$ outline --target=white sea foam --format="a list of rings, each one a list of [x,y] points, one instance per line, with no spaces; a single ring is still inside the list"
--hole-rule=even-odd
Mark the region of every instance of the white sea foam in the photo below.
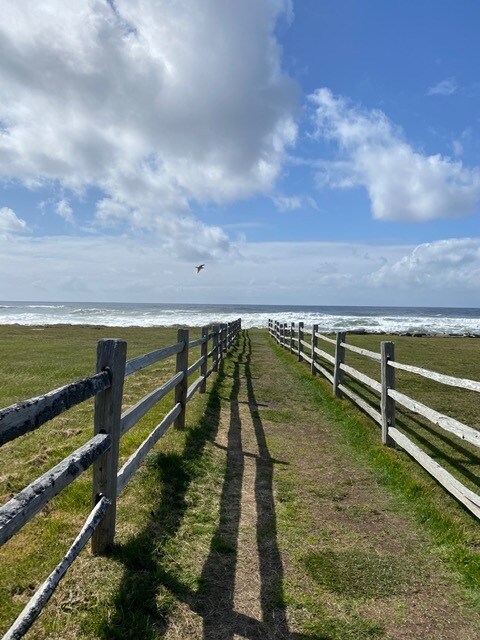
[[[74,325],[84,324],[101,326],[120,327],[134,326],[145,327],[163,326],[168,327],[179,325],[200,326],[226,322],[242,317],[243,328],[267,327],[269,318],[287,323],[303,322],[306,330],[310,330],[313,324],[318,324],[320,332],[334,332],[339,330],[384,333],[471,334],[480,334],[480,310],[470,309],[402,309],[363,307],[272,307],[249,305],[229,306],[215,305],[197,305],[113,304],[89,303],[85,304],[63,303],[54,304],[42,303],[7,303],[0,305],[0,324],[41,325],[67,324]]]

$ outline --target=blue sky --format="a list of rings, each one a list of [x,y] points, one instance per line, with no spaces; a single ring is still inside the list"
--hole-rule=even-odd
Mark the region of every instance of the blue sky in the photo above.
[[[480,76],[478,71],[480,6],[476,1],[289,0],[128,1],[90,0],[82,4],[52,0],[4,3],[0,36],[0,299],[123,301],[480,306]],[[205,261],[207,268],[197,277],[193,264]]]

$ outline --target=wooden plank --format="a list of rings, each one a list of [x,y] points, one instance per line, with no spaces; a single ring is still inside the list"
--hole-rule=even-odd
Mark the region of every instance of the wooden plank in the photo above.
[[[333,374],[332,376],[328,370],[327,370],[321,365],[317,363],[315,363],[315,366],[318,371],[320,371],[333,385],[333,379],[334,381]]]
[[[0,411],[0,446],[38,428],[42,425],[65,411],[107,389],[110,385],[110,376],[108,371],[103,371],[95,375],[58,388],[40,396],[17,403],[5,408]]]
[[[360,372],[354,368],[344,363],[340,363],[340,367],[343,371],[347,373],[352,377],[360,381],[371,388],[381,393],[382,386],[379,382]]]
[[[162,420],[153,430],[132,455],[128,459],[119,471],[117,477],[117,495],[119,495],[130,479],[133,474],[138,468],[145,458],[148,453],[154,445],[164,434],[168,428],[180,414],[182,410],[182,405],[178,402],[165,416]]]
[[[168,381],[158,388],[142,398],[134,405],[124,412],[121,418],[121,425],[120,427],[121,435],[123,435],[130,429],[157,403],[183,379],[184,373],[180,372],[176,374]]]
[[[352,345],[348,343],[343,343],[342,346],[346,349],[353,352],[363,355],[377,361],[381,362],[381,355],[378,353],[362,348]]]
[[[333,364],[335,364],[335,358],[326,352],[318,348],[315,348],[315,353],[321,357],[325,359]]]
[[[111,437],[106,434],[98,434],[92,438],[84,445],[76,450],[51,469],[35,480],[0,508],[0,546],[4,544],[54,497],[80,475],[111,446]]]
[[[304,360],[310,364],[310,366],[312,362],[312,358],[304,353],[303,354],[303,360]]]
[[[416,413],[425,417],[444,430],[453,434],[463,440],[467,441],[476,446],[480,446],[480,432],[473,428],[459,421],[440,413],[400,392],[389,389],[389,395],[400,404]]]
[[[390,437],[413,458],[468,509],[478,518],[480,518],[480,496],[469,489],[461,483],[452,475],[431,458],[408,438],[395,428],[390,429]]]
[[[205,361],[206,360],[205,356],[201,356],[198,360],[193,363],[187,370],[187,376],[190,377],[197,369],[201,367],[201,366]]]
[[[175,421],[175,428],[182,430],[185,428],[185,424],[186,406],[187,400],[186,396],[188,387],[188,367],[189,345],[189,329],[178,329],[177,334],[177,342],[183,342],[184,346],[183,350],[177,353],[176,360],[176,373],[183,371],[184,375],[180,383],[175,386],[175,405],[180,402],[182,409]]]
[[[142,355],[127,361],[125,369],[125,378],[135,372],[147,367],[170,356],[178,354],[183,348],[183,342],[177,342],[176,344]]]
[[[195,340],[189,342],[189,349],[192,349],[205,343],[206,341],[206,339],[203,335],[202,337]]]
[[[318,338],[334,345],[336,345],[336,340],[328,337],[322,334],[318,333],[316,335],[317,339]]]
[[[480,392],[480,382],[468,379],[445,375],[426,369],[404,364],[395,361],[389,363],[389,366],[409,372],[414,373],[443,384],[473,391]]]
[[[3,640],[18,640],[24,636],[38,617],[50,599],[66,572],[73,563],[92,536],[95,530],[105,515],[111,503],[107,498],[102,497],[87,518],[82,528],[65,555],[61,561],[37,590],[11,627],[3,637]]]
[[[344,385],[340,385],[340,389],[342,393],[350,398],[353,402],[359,406],[377,422],[377,423],[382,424],[382,418],[381,413],[376,410],[370,405],[365,401],[360,396]]]
[[[187,391],[187,395],[186,400],[187,402],[192,398],[195,393],[200,387],[203,381],[203,377],[199,377],[190,385]]]
[[[306,341],[302,339],[301,342],[302,346],[303,346],[309,349],[310,351],[311,347],[311,343]]]
[[[115,533],[116,517],[116,486],[119,454],[120,432],[120,425],[126,361],[127,345],[126,341],[115,339],[99,340],[97,348],[97,372],[108,367],[111,377],[111,387],[95,397],[94,434],[107,433],[111,439],[111,447],[93,464],[92,500],[93,506],[97,503],[100,496],[105,496],[111,501],[111,505],[106,515],[94,533],[91,546],[93,554],[102,554],[108,551],[113,545]]]

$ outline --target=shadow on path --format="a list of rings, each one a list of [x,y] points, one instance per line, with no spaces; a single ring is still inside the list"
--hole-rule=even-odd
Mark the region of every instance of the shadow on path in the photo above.
[[[230,404],[230,416],[226,450],[226,468],[220,501],[219,524],[212,538],[209,554],[203,567],[198,592],[161,567],[168,541],[176,536],[187,509],[186,492],[198,473],[198,464],[207,442],[215,440],[220,422],[222,391],[226,377],[223,360],[211,390],[204,415],[195,427],[187,431],[183,454],[159,452],[150,465],[158,479],[159,502],[148,525],[133,539],[125,544],[116,545],[111,557],[125,567],[120,587],[114,598],[115,611],[112,617],[104,622],[101,637],[110,640],[150,640],[161,637],[167,628],[175,597],[203,618],[203,640],[231,640],[236,635],[252,640],[315,640],[312,636],[289,632],[283,593],[283,566],[278,545],[273,483],[274,460],[270,456],[262,422],[259,416],[251,372],[251,342],[247,332],[243,332],[231,350],[228,359],[233,365],[232,385],[228,400]],[[261,620],[235,611],[234,602],[245,456],[255,458],[255,495],[250,498],[256,502],[256,548],[247,551],[257,554],[260,577],[260,596]],[[242,379],[245,380],[249,408],[259,455],[243,452],[239,393]],[[159,608],[157,595],[162,584],[174,597]]]

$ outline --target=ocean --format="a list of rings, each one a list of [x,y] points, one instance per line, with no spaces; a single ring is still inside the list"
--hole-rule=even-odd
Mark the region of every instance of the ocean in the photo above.
[[[146,327],[183,325],[196,326],[225,322],[241,317],[243,328],[267,327],[269,318],[289,323],[303,321],[307,329],[317,322],[320,332],[351,331],[363,331],[371,333],[415,333],[480,336],[480,308],[403,307],[255,305],[185,304],[128,303],[12,302],[0,302],[0,324],[39,325],[67,324],[71,325],[130,326]]]

